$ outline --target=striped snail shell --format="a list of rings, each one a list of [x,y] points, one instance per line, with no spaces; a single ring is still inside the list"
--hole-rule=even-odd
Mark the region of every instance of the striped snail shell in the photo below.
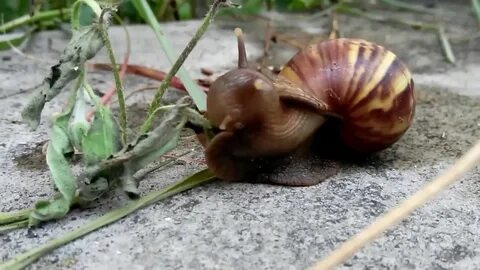
[[[396,142],[408,129],[414,116],[415,100],[413,80],[407,67],[391,52],[381,46],[360,39],[334,39],[311,45],[300,51],[290,59],[275,79],[248,67],[244,43],[241,30],[236,29],[239,55],[238,68],[221,76],[211,85],[207,97],[207,109],[205,116],[218,129],[214,137],[205,144],[207,165],[218,177],[227,180],[240,180],[250,176],[250,172],[255,171],[256,159],[287,155],[308,144],[322,125],[331,118],[341,118],[342,126],[339,136],[347,147],[358,152],[368,153],[381,150]]]
[[[276,86],[281,91],[280,96],[286,98],[292,99],[315,108],[320,112],[341,118],[343,123],[341,134],[343,141],[348,147],[361,152],[371,152],[381,150],[396,142],[408,129],[414,116],[415,101],[413,80],[407,67],[390,51],[381,46],[363,40],[342,38],[325,41],[312,45],[297,53],[285,66],[279,75]],[[293,83],[296,87],[284,87],[285,81]]]

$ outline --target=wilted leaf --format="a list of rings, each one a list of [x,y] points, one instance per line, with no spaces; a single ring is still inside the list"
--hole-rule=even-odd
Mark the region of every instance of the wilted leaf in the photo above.
[[[51,67],[51,72],[44,80],[34,91],[27,105],[22,112],[23,119],[28,123],[31,128],[35,129],[39,125],[41,114],[45,104],[59,94],[62,89],[70,82],[76,78],[81,74],[85,62],[93,57],[104,45],[98,26],[94,25],[82,28],[77,31],[74,31],[73,36],[63,53],[58,64]]]
[[[68,161],[63,153],[70,151],[71,147],[69,139],[66,130],[60,126],[54,123],[54,124],[50,132],[50,141],[47,150],[47,161],[53,180],[55,187],[58,189],[59,193],[53,201],[45,201],[37,203],[35,209],[30,216],[30,225],[34,225],[41,221],[56,219],[60,218],[67,214],[74,199],[77,189],[76,180],[71,171]]]

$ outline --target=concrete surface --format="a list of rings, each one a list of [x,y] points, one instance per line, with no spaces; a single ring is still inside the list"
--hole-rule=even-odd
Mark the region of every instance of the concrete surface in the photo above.
[[[320,259],[383,213],[414,192],[450,165],[480,137],[480,40],[453,44],[458,60],[456,65],[445,63],[435,34],[370,22],[365,19],[341,16],[340,26],[345,36],[365,38],[386,45],[406,61],[413,71],[418,93],[418,104],[415,123],[405,136],[394,146],[360,163],[343,164],[341,173],[316,186],[302,188],[217,182],[189,191],[151,206],[55,251],[36,262],[30,269],[303,269]],[[474,170],[438,197],[348,260],[340,269],[480,269],[480,196],[479,170]],[[69,38],[59,31],[37,34],[23,49],[35,60],[10,52],[0,52],[0,164],[0,211],[10,211],[30,206],[36,201],[52,196],[50,177],[41,154],[42,143],[47,139],[48,116],[57,111],[65,98],[64,94],[47,106],[39,131],[31,132],[20,122],[20,111],[27,99],[26,91],[41,81]],[[247,48],[250,58],[260,57],[264,23],[256,21],[248,23],[221,21],[211,28],[184,65],[194,77],[200,76],[199,67],[207,67],[218,73],[235,66],[236,48],[232,30],[237,24],[244,27],[248,41]],[[61,221],[46,224],[30,232],[23,230],[0,235],[0,257],[3,261],[38,245],[125,203],[127,198],[119,192],[115,193],[85,209],[75,210]],[[202,154],[194,139],[187,134],[178,153],[193,148],[195,152],[185,157],[184,161],[150,176],[141,186],[143,192],[155,191],[203,166]],[[145,26],[131,26],[132,46],[131,63],[167,70],[168,66],[151,31]],[[474,31],[476,25],[471,17],[452,14],[469,14],[465,7],[447,7],[451,12],[441,18],[448,23],[447,31],[458,36]],[[328,22],[325,18],[317,19],[297,17],[282,19],[282,24],[295,21],[284,32],[302,29],[311,33],[325,34]],[[199,22],[166,24],[164,28],[179,51],[191,36]],[[151,93],[145,93],[129,100],[131,125],[137,125]],[[96,88],[104,91],[112,81],[111,73],[97,72],[90,76]],[[119,60],[125,50],[124,35],[121,28],[113,28],[111,34]],[[127,79],[127,92],[154,82],[132,76]],[[275,59],[283,59],[294,53],[277,44],[274,49]],[[107,61],[103,52],[95,61]]]

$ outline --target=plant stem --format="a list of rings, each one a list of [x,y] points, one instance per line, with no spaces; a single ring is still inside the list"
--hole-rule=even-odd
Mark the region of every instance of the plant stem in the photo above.
[[[30,213],[33,210],[29,209],[25,209],[17,211],[14,212],[0,213],[0,225],[4,225],[20,221],[27,219],[28,220]]]
[[[123,93],[122,81],[121,81],[118,68],[113,51],[110,40],[109,41],[108,33],[105,26],[106,24],[105,22],[101,21],[99,25],[103,40],[108,53],[109,58],[112,64],[112,68],[116,86],[115,89],[119,105],[120,113],[120,126],[122,137],[122,141],[125,146],[127,142],[127,115],[125,101]]]
[[[201,25],[196,32],[190,41],[184,49],[170,70],[165,77],[155,95],[154,98],[149,107],[148,114],[144,122],[141,127],[141,132],[144,133],[148,132],[150,129],[152,124],[153,116],[157,109],[160,105],[164,93],[170,84],[171,81],[190,53],[196,45],[202,36],[206,31],[213,20],[219,8],[226,0],[215,0],[211,6]]]
[[[0,234],[3,233],[9,232],[9,231],[21,228],[27,228],[29,223],[28,216],[26,220],[22,220],[8,224],[4,225],[0,225]]]
[[[0,265],[0,269],[19,269],[24,268],[42,256],[55,249],[98,229],[114,222],[138,210],[156,202],[184,191],[209,182],[213,180],[214,176],[207,168],[197,173],[162,190],[149,193],[135,201],[129,203],[125,206],[114,210],[88,223],[83,225],[76,229],[67,233],[59,238],[51,240],[46,243],[17,256],[7,261]]]
[[[24,25],[41,21],[51,20],[60,16],[64,16],[68,17],[72,14],[70,9],[57,9],[59,10],[54,10],[39,12],[32,17],[29,15],[25,15],[0,25],[0,33],[3,33]]]
[[[175,54],[172,46],[161,29],[159,24],[155,16],[149,6],[146,0],[132,0],[132,2],[139,13],[143,18],[153,29],[156,36],[159,41],[162,48],[170,64],[173,64],[176,59],[176,55]],[[192,98],[195,104],[200,111],[206,111],[206,95],[190,77],[184,67],[180,67],[178,71],[179,76],[186,88],[189,94]]]

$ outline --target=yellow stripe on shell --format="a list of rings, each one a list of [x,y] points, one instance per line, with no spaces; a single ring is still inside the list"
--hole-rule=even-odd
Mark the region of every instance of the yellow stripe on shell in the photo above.
[[[285,66],[280,73],[280,75],[288,79],[293,83],[299,86],[303,85],[303,83],[299,76],[296,73],[291,67],[287,66]]]
[[[361,87],[359,92],[355,98],[351,104],[350,102],[350,107],[353,107],[360,102],[363,98],[367,97],[369,93],[373,90],[375,86],[381,82],[386,74],[390,66],[397,57],[391,52],[382,50],[385,54],[381,58],[381,62],[377,66],[371,78]]]
[[[381,93],[383,88],[388,87],[389,89],[387,97],[380,97],[380,95],[377,95],[370,100],[363,106],[352,111],[351,114],[352,117],[358,117],[362,115],[366,114],[371,111],[379,109],[386,111],[390,110],[394,105],[394,101],[400,94],[404,92],[410,82],[411,78],[412,77],[406,76],[404,72],[403,74],[394,74],[390,75],[395,77],[390,85],[379,85],[377,89],[377,93]]]

